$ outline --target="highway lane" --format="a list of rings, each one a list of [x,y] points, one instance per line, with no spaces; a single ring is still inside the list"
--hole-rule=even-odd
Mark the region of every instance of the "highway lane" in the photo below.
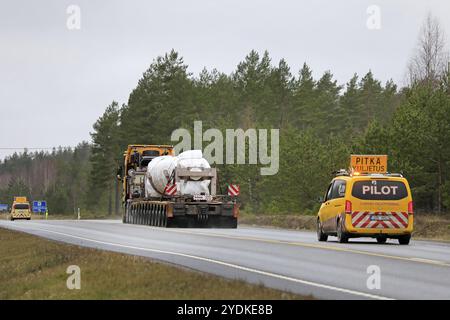
[[[2,220],[0,226],[68,243],[143,256],[234,279],[241,279],[253,283],[261,283],[270,287],[325,299],[450,299],[450,244],[431,241],[417,241],[413,239],[409,246],[400,246],[393,240],[384,245],[377,244],[373,239],[351,239],[349,244],[338,244],[332,236],[328,243],[317,243],[315,233],[311,232],[240,226],[238,229],[165,229],[153,227],[123,224],[117,220],[60,220],[10,221]],[[380,268],[381,289],[371,289],[367,288],[367,281],[370,275],[367,271],[368,266],[375,266]]]

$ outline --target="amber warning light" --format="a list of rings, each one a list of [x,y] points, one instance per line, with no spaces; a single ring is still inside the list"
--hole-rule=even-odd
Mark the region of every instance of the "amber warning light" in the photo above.
[[[350,164],[352,172],[365,173],[387,173],[387,155],[351,155],[351,162]]]

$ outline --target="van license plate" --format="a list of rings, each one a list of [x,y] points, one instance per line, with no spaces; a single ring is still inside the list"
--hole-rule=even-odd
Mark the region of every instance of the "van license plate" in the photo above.
[[[371,221],[387,221],[391,219],[387,216],[377,215],[372,215],[370,218]]]

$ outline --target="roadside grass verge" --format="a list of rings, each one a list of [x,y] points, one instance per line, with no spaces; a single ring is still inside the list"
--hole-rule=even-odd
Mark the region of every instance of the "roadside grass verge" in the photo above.
[[[413,236],[416,238],[424,239],[441,240],[445,240],[450,241],[450,217],[449,215],[423,214],[415,214],[415,230]]]
[[[163,263],[140,257],[98,250],[60,243],[24,233],[0,228],[0,300],[9,299],[306,299],[311,298],[267,288],[261,285],[252,285],[239,280],[230,280]],[[81,290],[69,290],[65,284],[69,276],[66,271],[69,265],[78,265],[81,270]]]
[[[249,225],[275,227],[286,229],[316,231],[316,215],[286,214],[273,215],[263,214],[253,214],[243,213],[240,218],[239,223]],[[414,227],[413,238],[418,239],[445,240],[450,240],[450,215],[442,215],[422,213],[418,213],[414,215]]]

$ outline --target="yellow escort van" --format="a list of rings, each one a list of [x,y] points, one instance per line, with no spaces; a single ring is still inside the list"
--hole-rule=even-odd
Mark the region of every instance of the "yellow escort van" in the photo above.
[[[28,202],[26,197],[15,197],[14,200],[11,210],[10,220],[12,221],[16,219],[25,219],[30,220],[31,218],[31,214],[30,203]]]
[[[388,238],[397,239],[402,246],[409,244],[413,228],[413,203],[410,188],[407,180],[400,174],[361,172],[354,170],[354,165],[350,171],[342,170],[338,171],[335,178],[330,183],[318,213],[317,222],[317,236],[319,241],[327,241],[328,236],[337,236],[338,242],[345,243],[349,238],[364,237],[376,238],[378,243],[385,243]],[[368,165],[375,166],[377,162],[372,162]],[[384,172],[387,165],[382,168]]]

